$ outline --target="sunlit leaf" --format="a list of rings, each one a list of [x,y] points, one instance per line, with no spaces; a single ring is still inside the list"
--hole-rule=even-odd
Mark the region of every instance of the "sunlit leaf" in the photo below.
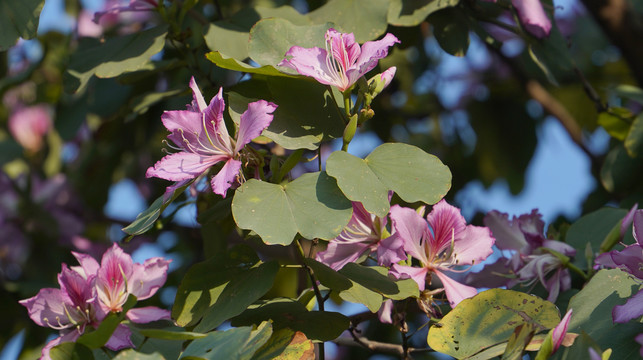
[[[209,333],[207,337],[192,341],[186,348],[182,354],[181,359],[211,359],[243,360],[250,359],[256,350],[260,348],[270,337],[272,333],[272,328],[270,324],[266,322],[259,325],[255,331],[250,327],[245,327],[235,328],[225,331],[216,331]]]
[[[628,153],[632,157],[643,157],[643,112],[634,118],[634,120],[624,141],[624,145]]]
[[[344,152],[336,151],[328,158],[326,167],[328,174],[337,179],[337,184],[349,200],[361,202],[368,211],[382,217],[386,216],[389,210],[388,190],[393,190],[404,200],[408,202],[422,201],[428,204],[435,204],[447,193],[451,185],[451,174],[448,168],[436,157],[427,153],[416,147],[400,143],[387,143],[381,145],[374,150],[363,160]]]
[[[461,0],[393,0],[389,2],[387,18],[389,24],[397,26],[414,26],[418,25],[425,20],[427,16],[438,10],[448,7],[456,6]]]
[[[293,181],[284,185],[273,184],[252,179],[244,183],[235,193],[232,205],[232,212],[237,225],[242,228],[255,231],[265,243],[272,244],[289,245],[297,233],[308,239],[320,238],[325,239],[331,239],[337,236],[348,222],[352,214],[352,208],[350,202],[341,194],[334,179],[322,172],[305,174]]]
[[[294,331],[287,328],[274,331],[269,341],[264,344],[253,356],[251,360],[315,360],[314,343],[308,339],[304,333],[299,331]]]
[[[601,126],[613,137],[621,141],[625,140],[630,130],[631,123],[625,120],[633,117],[630,111],[624,108],[611,108],[606,112],[601,112],[598,116],[597,124]]]
[[[276,76],[293,77],[293,75],[289,75],[276,69],[275,67],[269,65],[258,67],[254,67],[239,61],[233,58],[229,58],[222,54],[218,52],[211,52],[206,54],[206,58],[218,66],[225,69],[242,72],[255,74],[259,74],[271,76]]]
[[[133,349],[129,349],[119,352],[112,360],[165,360],[165,357],[158,353],[157,352],[149,354],[138,352]]]
[[[309,13],[309,17],[313,20],[314,23],[321,24],[328,22],[332,22],[337,30],[347,33],[354,33],[356,41],[362,43],[366,41],[373,40],[384,34],[387,28],[387,18],[389,3],[387,0],[332,0],[317,9]]]
[[[460,359],[471,356],[489,347],[508,340],[517,326],[526,323],[531,324],[536,332],[548,330],[556,326],[560,321],[560,313],[554,304],[535,296],[511,290],[491,289],[482,292],[472,298],[465,299],[435,325],[430,328],[428,336],[428,345],[435,350],[455,357]]]

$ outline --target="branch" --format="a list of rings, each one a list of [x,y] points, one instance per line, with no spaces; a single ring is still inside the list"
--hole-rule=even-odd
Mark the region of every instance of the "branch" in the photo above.
[[[643,17],[639,13],[635,11],[628,0],[581,0],[589,12],[594,18],[612,43],[620,49],[624,59],[631,69],[633,76],[640,86],[643,86],[643,46],[641,46],[641,39],[643,39]]]
[[[352,337],[353,338],[341,337],[334,340],[332,342],[339,346],[348,346],[361,347],[373,352],[383,353],[395,355],[400,357],[404,357],[404,350],[402,345],[373,341],[366,338],[357,336],[351,333]],[[431,348],[408,348],[408,354],[433,351]]]

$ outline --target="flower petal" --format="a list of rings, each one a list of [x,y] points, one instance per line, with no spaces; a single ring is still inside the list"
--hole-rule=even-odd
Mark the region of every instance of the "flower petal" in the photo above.
[[[489,212],[488,212],[483,221],[484,225],[490,229],[495,240],[495,244],[499,249],[506,250],[512,249],[519,251],[526,248],[528,244],[523,233],[520,229],[519,224],[515,221],[510,221],[508,218],[508,214],[494,210]]]
[[[397,233],[393,234],[393,235],[381,240],[379,243],[377,250],[377,254],[378,264],[388,267],[392,264],[406,259],[407,257],[403,247],[404,242]]]
[[[390,210],[390,217],[392,221],[392,225],[398,235],[404,243],[403,247],[406,252],[420,261],[425,265],[429,262],[422,243],[430,236],[427,222],[416,212],[412,209],[400,207],[399,205],[393,205]]]
[[[185,152],[180,152],[165,156],[152,167],[148,168],[146,174],[146,178],[155,177],[167,180],[176,181],[188,180],[196,177],[200,175],[218,162],[228,159],[230,157],[225,155],[207,156],[203,156],[198,154]]]
[[[131,278],[133,270],[133,261],[130,255],[125,253],[115,242],[112,247],[106,251],[102,258],[96,281],[96,289],[98,298],[101,306],[106,311],[121,311],[122,307],[127,299],[128,295],[127,288],[129,279]]]
[[[316,257],[317,261],[325,264],[335,270],[339,270],[348,263],[356,261],[361,256],[370,249],[371,244],[360,242],[342,242],[334,239],[330,241],[326,250],[317,253]]]
[[[480,263],[493,253],[492,247],[495,241],[494,237],[491,234],[489,228],[470,225],[468,225],[460,237],[454,242],[453,257],[458,265],[470,265]]]
[[[248,108],[240,117],[239,131],[237,135],[237,142],[235,148],[235,153],[237,153],[247,144],[257,137],[269,126],[273,119],[272,113],[278,108],[276,104],[262,100],[261,100],[248,104]]]
[[[380,322],[385,323],[392,324],[393,322],[392,316],[394,308],[394,304],[392,299],[388,299],[387,300],[383,302],[380,308],[377,313],[378,318]]]
[[[66,297],[60,289],[50,288],[45,288],[40,290],[36,296],[19,301],[19,303],[27,308],[29,316],[38,326],[49,327],[49,321],[56,321],[56,319],[60,319],[61,325],[65,326],[69,324],[68,316],[65,314],[64,301]],[[59,324],[55,323],[53,324],[57,326]]]
[[[553,349],[552,354],[557,351],[564,339],[567,332],[568,326],[574,309],[569,309],[558,325],[553,329],[552,334]]]
[[[54,347],[62,343],[67,342],[75,342],[81,335],[76,329],[72,329],[72,330],[48,342],[42,350],[41,354],[42,356],[39,360],[51,360],[50,354],[50,350]]]
[[[433,240],[429,244],[431,253],[436,255],[450,248],[452,241],[455,243],[465,240],[464,238],[466,226],[466,221],[461,214],[459,209],[449,204],[443,199],[434,205],[432,210],[427,216],[427,220],[433,232]]]
[[[96,275],[98,270],[100,266],[98,262],[91,256],[83,253],[72,252],[72,255],[76,258],[80,265],[80,267],[72,267],[72,269],[82,275],[87,279],[91,275]]]
[[[62,292],[67,294],[74,308],[79,307],[85,310],[87,301],[93,297],[92,291],[92,287],[88,281],[80,274],[68,268],[67,265],[63,264],[62,271],[58,276],[58,280]],[[94,279],[93,275],[90,279]]]
[[[633,220],[633,235],[635,239],[639,245],[643,246],[643,209],[640,209],[635,212]]]
[[[397,264],[392,264],[391,268],[389,273],[398,279],[406,279],[410,278],[414,280],[418,285],[420,291],[424,291],[426,284],[426,280],[428,269],[424,267],[414,267],[401,265]]]
[[[549,36],[552,25],[544,10],[540,0],[512,0],[512,4],[516,10],[519,18],[525,29],[528,32],[538,38]]]
[[[445,291],[448,300],[452,308],[458,305],[458,303],[467,298],[473,297],[478,293],[476,289],[470,286],[462,284],[452,279],[448,276],[441,272],[436,270],[435,273],[441,281]]]
[[[636,294],[629,298],[625,304],[615,306],[612,311],[613,321],[619,323],[625,323],[643,316],[643,290],[641,290]]]
[[[363,44],[361,48],[361,52],[359,58],[357,59],[354,68],[358,75],[356,79],[362,76],[375,67],[380,59],[385,58],[388,54],[388,48],[396,43],[401,43],[393,34],[387,33],[381,40],[375,41],[369,41]],[[352,75],[348,78],[351,78],[356,75]]]
[[[327,65],[327,54],[326,50],[317,47],[309,48],[304,48],[297,46],[293,46],[285,54],[286,58],[277,65],[287,67],[295,70],[302,75],[312,77],[319,82],[326,85],[333,85],[339,87],[343,84],[337,82],[331,75],[331,71]]]
[[[126,315],[129,320],[133,322],[141,324],[161,320],[171,320],[171,315],[170,311],[156,307],[152,306],[147,307],[135,308],[128,311]]]
[[[116,351],[121,349],[135,347],[130,338],[131,334],[131,330],[125,325],[119,324],[108,341],[105,345],[108,349]]]
[[[214,176],[211,182],[211,186],[214,193],[221,195],[223,197],[225,197],[228,189],[235,183],[241,169],[242,165],[240,161],[229,158],[223,167],[216,176]]]
[[[145,260],[144,264],[134,264],[133,267],[132,275],[128,280],[128,292],[136,296],[139,301],[146,299],[154,295],[159,288],[166,282],[170,260],[166,260],[160,257],[156,257]]]
[[[200,90],[197,85],[194,77],[192,76],[189,83],[189,87],[190,87],[193,93],[193,100],[196,107],[193,111],[203,112],[206,108],[207,106]]]

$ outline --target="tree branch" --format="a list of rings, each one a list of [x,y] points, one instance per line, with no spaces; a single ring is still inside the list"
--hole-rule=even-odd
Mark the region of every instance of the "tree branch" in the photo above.
[[[373,341],[366,338],[357,336],[351,332],[352,338],[342,337],[333,340],[332,342],[339,346],[354,346],[361,347],[373,352],[390,354],[401,357],[404,357],[404,350],[402,345]],[[408,347],[408,354],[416,353],[433,351],[431,348],[416,348]]]
[[[643,86],[643,46],[641,46],[641,39],[643,39],[643,17],[639,13],[635,11],[628,0],[581,0],[589,12],[594,18],[612,43],[618,47],[631,70],[634,77],[640,86]]]

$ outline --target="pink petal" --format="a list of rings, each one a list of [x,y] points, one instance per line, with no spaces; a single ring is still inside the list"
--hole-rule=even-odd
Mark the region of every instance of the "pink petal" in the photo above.
[[[204,132],[204,127],[201,113],[190,111],[182,110],[180,111],[166,111],[162,114],[161,119],[164,125],[171,133],[171,134],[167,137],[179,147],[184,149],[186,148],[185,139],[191,144],[198,144],[199,141],[207,141]]]
[[[382,90],[387,87],[390,84],[394,77],[396,73],[396,67],[394,66],[390,67],[386,70],[380,74],[381,81],[383,82]]]
[[[50,354],[50,350],[54,347],[62,343],[67,342],[75,342],[79,338],[81,334],[76,329],[72,329],[72,330],[48,342],[46,346],[42,349],[41,356],[40,360],[51,360]]]
[[[72,253],[79,263],[81,267],[72,267],[72,269],[82,275],[87,279],[90,275],[96,275],[98,270],[100,266],[99,264],[92,256],[85,254],[74,252]]]
[[[641,265],[643,262],[643,247],[637,243],[626,247],[621,251],[612,251],[611,256],[612,260],[618,265],[618,267],[628,272],[638,278],[643,280],[643,268]]]
[[[636,294],[629,298],[625,304],[615,306],[612,311],[613,321],[619,323],[625,323],[643,316],[643,290],[641,290]]]
[[[544,240],[542,246],[551,249],[567,256],[574,256],[576,253],[576,249],[569,245],[560,241],[552,240],[547,240]]]
[[[519,18],[525,29],[534,36],[538,38],[543,38],[550,35],[552,25],[544,10],[540,0],[512,0],[512,4],[516,10]]]
[[[146,178],[155,177],[167,180],[176,181],[188,180],[199,176],[215,164],[230,157],[223,155],[209,156],[205,156],[193,153],[184,152],[180,152],[165,156],[152,167],[148,168],[146,174]]]
[[[64,302],[65,296],[60,289],[50,288],[45,288],[40,290],[36,296],[19,301],[19,303],[27,308],[29,316],[38,326],[49,327],[47,320],[51,321],[55,321],[55,319],[60,318],[64,325],[68,324],[68,318],[65,313]]]
[[[377,254],[378,264],[388,267],[392,264],[407,259],[407,255],[404,251],[404,242],[397,233],[396,233],[380,241],[377,250]]]
[[[68,268],[67,265],[63,264],[62,271],[58,276],[58,280],[62,292],[66,293],[74,307],[78,306],[84,309],[88,300],[90,300],[93,296],[92,291],[92,287],[82,275]]]
[[[639,210],[637,210],[634,215],[633,222],[633,235],[635,239],[639,245],[643,246],[643,209]]]
[[[510,221],[508,218],[508,214],[499,212],[494,210],[489,212],[484,218],[483,222],[491,231],[495,239],[495,245],[499,248],[505,250],[513,249],[514,250],[521,250],[526,248],[528,244],[523,233],[520,229],[519,223],[516,221]]]
[[[133,267],[132,275],[128,280],[128,292],[136,296],[139,301],[146,299],[154,295],[159,288],[166,282],[170,260],[166,260],[159,257],[148,259],[142,264],[134,264]]]
[[[420,261],[424,264],[428,264],[427,255],[424,250],[423,243],[430,235],[427,223],[418,213],[411,209],[402,207],[395,205],[390,208],[390,217],[392,221],[392,225],[398,235],[404,243],[403,247],[406,252]]]
[[[414,280],[418,285],[420,291],[423,291],[425,288],[428,269],[424,267],[421,268],[417,267],[406,266],[397,264],[392,264],[391,268],[389,273],[398,279],[406,279],[410,278]]]
[[[194,77],[192,76],[189,83],[189,87],[190,87],[193,93],[193,100],[196,107],[195,111],[202,112],[206,109],[207,106],[200,90],[197,85]]]
[[[458,239],[454,242],[453,257],[458,265],[470,265],[480,263],[493,253],[492,247],[495,241],[495,240],[490,231],[487,227],[477,227],[479,226],[468,225]]]
[[[370,244],[361,242],[342,242],[334,239],[330,241],[326,250],[317,253],[316,260],[325,264],[335,270],[339,270],[348,263],[356,261],[361,256],[368,251],[370,252]]]
[[[361,48],[361,53],[353,68],[359,75],[355,78],[359,78],[375,67],[380,59],[385,58],[388,54],[388,48],[396,43],[401,43],[393,34],[387,33],[382,40],[374,41],[369,41],[363,44]],[[351,74],[350,78],[355,76]]]
[[[552,335],[553,348],[552,355],[559,348],[562,343],[567,332],[568,326],[574,309],[569,309],[561,321],[553,330]]]
[[[51,110],[48,105],[40,105],[20,108],[9,117],[8,126],[12,135],[21,146],[26,149],[34,152],[40,150],[43,144],[44,136],[52,127]]]
[[[226,127],[224,119],[223,114],[225,107],[225,103],[222,94],[223,89],[221,87],[218,92],[211,100],[208,106],[204,112],[205,116],[205,120],[209,127],[214,121],[214,128],[210,128],[224,140],[228,148],[230,147],[229,142],[230,137]]]
[[[332,55],[333,57],[344,71],[348,70],[350,66],[356,62],[361,52],[359,45],[356,41],[353,33],[341,33],[330,27],[325,34],[326,43],[331,45],[327,47],[332,50]]]
[[[262,100],[261,100],[248,104],[248,109],[241,115],[238,134],[237,135],[237,142],[235,148],[235,153],[237,153],[247,144],[257,137],[269,126],[273,119],[272,113],[276,110],[277,106],[276,104]]]
[[[327,65],[327,54],[326,50],[317,47],[311,48],[304,48],[297,46],[293,46],[285,54],[286,58],[277,65],[287,67],[295,70],[302,75],[312,77],[322,84],[337,86],[343,92],[348,86],[342,89],[346,84],[339,83],[336,79],[331,76],[331,71]]]
[[[458,303],[467,298],[473,297],[477,294],[477,290],[473,287],[462,284],[452,279],[440,271],[435,271],[435,273],[441,281],[445,291],[448,300],[452,308],[458,305]]]
[[[101,307],[106,311],[120,311],[128,296],[126,287],[133,271],[133,262],[131,256],[127,254],[115,243],[112,247],[106,251],[102,258],[96,282],[96,288]]]
[[[128,311],[126,315],[129,320],[133,322],[141,324],[161,320],[171,320],[171,315],[170,311],[156,307],[152,306],[147,307],[135,308]]]
[[[378,318],[380,322],[385,323],[392,324],[393,322],[392,316],[394,307],[393,300],[389,299],[387,299],[387,300],[383,302],[380,308],[377,313],[378,314]]]
[[[131,330],[125,325],[119,324],[114,332],[108,341],[105,345],[108,349],[116,351],[121,349],[135,347],[130,338],[131,334]]]
[[[449,204],[443,199],[433,206],[432,210],[427,217],[428,222],[433,231],[433,238],[429,245],[431,254],[437,255],[451,247],[452,241],[463,241],[463,234],[466,228],[466,221],[460,213],[459,209]]]
[[[214,176],[211,182],[211,186],[214,193],[221,195],[223,197],[225,197],[228,189],[235,183],[241,169],[242,165],[240,161],[229,158],[223,167],[216,176]]]
[[[622,240],[626,233],[627,229],[632,223],[635,215],[638,208],[638,203],[635,203],[635,204],[628,212],[621,222],[620,233],[620,240],[621,238]]]

